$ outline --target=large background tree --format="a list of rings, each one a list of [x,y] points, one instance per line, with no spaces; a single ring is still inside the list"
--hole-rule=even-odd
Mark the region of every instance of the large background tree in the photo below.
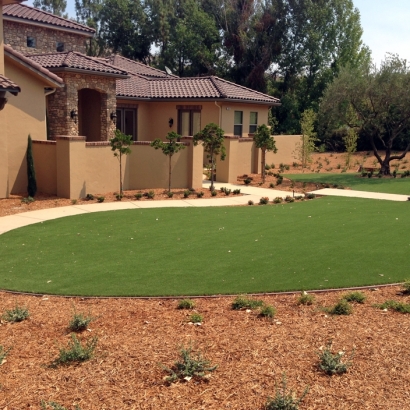
[[[67,1],[65,0],[34,0],[33,2],[33,6],[42,10],[56,15],[61,17],[68,18],[68,15],[65,13],[67,5]]]
[[[327,138],[331,138],[340,129],[352,128],[359,131],[360,138],[367,140],[380,164],[382,174],[386,175],[390,174],[390,161],[402,159],[410,149],[410,69],[405,60],[401,60],[397,55],[388,55],[379,68],[370,64],[366,64],[361,67],[352,67],[343,69],[326,91],[320,107],[320,129]],[[394,154],[393,151],[402,150],[401,154]]]

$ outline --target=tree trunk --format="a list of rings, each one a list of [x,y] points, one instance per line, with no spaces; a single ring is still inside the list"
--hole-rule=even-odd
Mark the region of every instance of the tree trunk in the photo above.
[[[123,194],[122,176],[122,158],[121,151],[119,155],[120,169],[120,196],[124,195]]]
[[[213,156],[213,151],[211,151],[211,191],[213,191],[214,187],[214,180],[215,166]]]
[[[390,158],[391,154],[390,150],[386,150],[385,158],[383,160],[381,164],[380,174],[385,175],[391,175],[390,170]]]
[[[169,192],[171,192],[171,177],[172,173],[171,168],[172,155],[169,155]]]
[[[265,155],[266,151],[263,147],[261,150],[262,151],[261,156],[261,168],[262,182],[265,183]]]

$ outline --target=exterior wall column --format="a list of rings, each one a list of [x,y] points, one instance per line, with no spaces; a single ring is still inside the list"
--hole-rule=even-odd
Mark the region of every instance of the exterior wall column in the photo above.
[[[224,161],[221,161],[220,156],[217,157],[216,162],[216,181],[219,182],[236,183],[237,181],[238,171],[237,156],[239,141],[239,136],[225,136],[224,143],[226,151],[226,157]]]
[[[57,173],[57,196],[65,198],[75,199],[85,197],[86,193],[86,156],[85,137],[79,136],[56,136],[56,151]]]
[[[190,144],[184,149],[189,150],[189,162],[188,167],[189,171],[188,180],[189,188],[196,189],[202,189],[203,164],[203,146],[201,143],[194,147],[193,141],[193,137],[182,137],[180,141]]]

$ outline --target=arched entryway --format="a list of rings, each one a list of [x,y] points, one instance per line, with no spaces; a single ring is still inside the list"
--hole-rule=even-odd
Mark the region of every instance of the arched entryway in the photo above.
[[[79,136],[86,136],[86,141],[101,141],[101,131],[102,123],[101,119],[102,107],[102,97],[101,93],[95,90],[86,88],[78,91],[78,114]]]

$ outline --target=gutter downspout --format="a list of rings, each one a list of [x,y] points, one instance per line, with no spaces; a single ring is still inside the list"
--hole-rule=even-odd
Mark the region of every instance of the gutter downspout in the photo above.
[[[221,129],[222,115],[222,107],[218,105],[216,101],[214,102],[215,104],[219,109],[219,123],[218,125]]]

